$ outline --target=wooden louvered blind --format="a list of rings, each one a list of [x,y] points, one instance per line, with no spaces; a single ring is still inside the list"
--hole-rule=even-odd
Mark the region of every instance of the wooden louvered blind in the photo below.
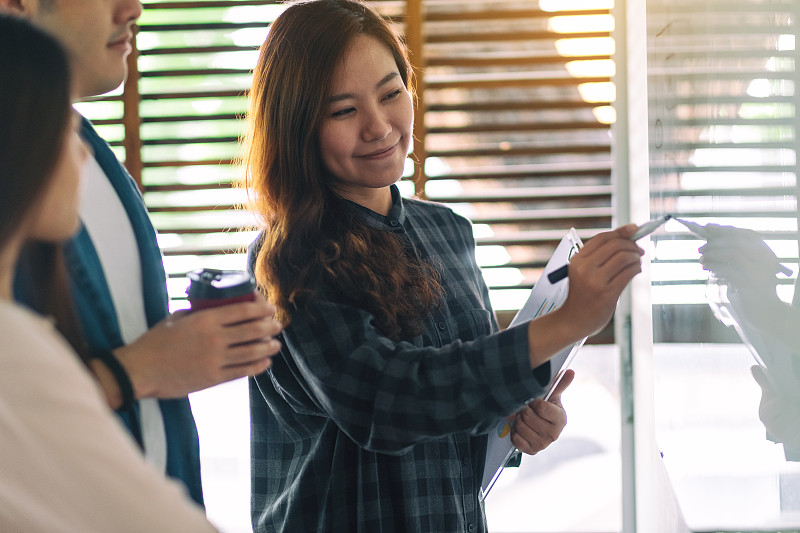
[[[584,239],[611,224],[610,123],[613,119],[611,15],[608,7],[577,11],[548,11],[545,0],[492,1],[486,0],[389,0],[372,2],[404,32],[418,73],[414,155],[402,191],[446,203],[475,222],[478,252],[501,323],[506,325],[522,303],[561,236],[572,225]],[[100,127],[141,185],[159,235],[176,308],[183,296],[185,271],[202,266],[241,268],[245,263],[240,248],[251,241],[255,233],[236,230],[252,223],[253,217],[234,208],[245,197],[231,186],[242,174],[233,162],[240,154],[239,139],[251,70],[270,23],[282,10],[281,2],[250,0],[202,0],[146,3],[137,38],[138,56],[131,59],[131,74],[123,95],[108,96],[80,108]]]
[[[255,232],[239,231],[242,227],[253,226],[253,217],[237,208],[246,198],[234,185],[242,174],[236,162],[241,153],[239,143],[247,101],[246,95],[259,46],[266,36],[268,25],[282,9],[277,2],[258,0],[202,0],[145,3],[136,38],[136,51],[129,61],[129,77],[122,96],[105,97],[80,107],[99,127],[141,186],[164,253],[170,293],[174,309],[185,306],[186,271],[202,267],[242,269],[246,262],[242,250],[255,236]],[[116,101],[125,101],[119,109]],[[114,125],[124,122],[124,129]]]
[[[614,24],[608,9],[573,11],[543,11],[538,0],[507,2],[474,0],[423,2],[424,75],[421,84],[424,101],[424,141],[417,154],[425,162],[418,188],[427,198],[449,204],[476,223],[477,255],[492,290],[493,301],[501,323],[507,323],[526,297],[558,241],[572,225],[584,239],[611,224],[611,166],[609,125],[597,119],[609,108],[612,46],[610,32]]]

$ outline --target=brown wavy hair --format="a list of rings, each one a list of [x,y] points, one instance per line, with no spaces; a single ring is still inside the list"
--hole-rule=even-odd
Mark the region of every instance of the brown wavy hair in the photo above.
[[[332,78],[349,45],[356,36],[367,35],[380,41],[391,51],[405,86],[412,90],[412,70],[405,46],[389,25],[373,8],[355,0],[315,0],[292,3],[272,24],[254,72],[246,137],[246,184],[252,205],[262,218],[265,227],[255,265],[256,278],[270,301],[278,307],[278,318],[288,325],[294,309],[306,308],[323,289],[337,299],[371,312],[383,334],[396,340],[421,334],[428,311],[440,301],[442,291],[438,273],[404,238],[392,232],[368,227],[350,203],[337,196],[331,188],[332,175],[323,164],[318,136],[332,86]]]

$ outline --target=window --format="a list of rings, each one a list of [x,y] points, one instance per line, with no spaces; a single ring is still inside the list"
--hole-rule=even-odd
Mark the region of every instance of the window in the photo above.
[[[420,72],[417,87],[419,102],[413,165],[402,191],[446,203],[475,221],[478,252],[501,322],[507,324],[524,299],[565,229],[574,226],[584,238],[611,224],[611,176],[609,123],[613,121],[612,20],[607,2],[600,0],[590,9],[563,10],[567,4],[527,0],[511,4],[494,0],[451,1],[373,1],[384,14],[415,33],[406,37]],[[204,266],[241,267],[243,259],[235,253],[254,238],[254,233],[235,231],[253,224],[252,218],[234,208],[245,199],[232,185],[242,174],[236,163],[250,73],[270,23],[282,8],[280,2],[260,0],[208,0],[200,2],[149,2],[140,21],[137,44],[124,94],[115,94],[81,106],[141,184],[164,251],[174,309],[182,306],[186,271]]]
[[[674,213],[701,224],[714,223],[756,230],[792,274],[779,276],[778,296],[790,303],[798,271],[797,150],[797,2],[780,0],[756,1],[731,2],[648,1],[648,28],[650,132],[650,195],[653,214]],[[676,222],[653,238],[652,290],[655,341],[654,352],[655,437],[686,522],[694,531],[795,530],[800,524],[800,470],[796,453],[768,440],[764,424],[758,419],[761,390],[749,373],[756,360],[733,329],[716,318],[709,304],[723,300],[698,262],[698,247],[706,243]],[[761,345],[754,343],[778,383],[785,380],[787,390],[797,390],[797,377],[788,361],[794,357],[790,350],[775,351],[773,360],[767,359]]]

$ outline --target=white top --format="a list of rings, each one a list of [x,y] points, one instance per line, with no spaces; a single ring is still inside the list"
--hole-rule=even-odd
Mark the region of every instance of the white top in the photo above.
[[[148,330],[143,296],[141,264],[135,234],[124,207],[112,185],[102,169],[94,158],[89,158],[83,169],[84,188],[81,200],[81,218],[98,254],[113,302],[124,344],[130,344]],[[141,422],[145,453],[148,460],[165,473],[167,460],[166,439],[163,419],[157,400],[148,398],[139,401]]]
[[[11,533],[69,533],[214,532],[201,509],[188,498],[182,485],[168,479],[145,461],[132,440],[104,402],[98,386],[65,342],[48,322],[18,305],[0,299],[0,337],[3,341],[0,351],[0,392],[0,531]]]

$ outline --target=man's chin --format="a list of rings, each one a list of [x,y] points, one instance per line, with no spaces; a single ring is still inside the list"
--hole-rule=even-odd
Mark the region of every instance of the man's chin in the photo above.
[[[115,91],[121,87],[125,80],[125,77],[110,79],[100,81],[82,92],[80,98],[82,100],[103,95]]]

